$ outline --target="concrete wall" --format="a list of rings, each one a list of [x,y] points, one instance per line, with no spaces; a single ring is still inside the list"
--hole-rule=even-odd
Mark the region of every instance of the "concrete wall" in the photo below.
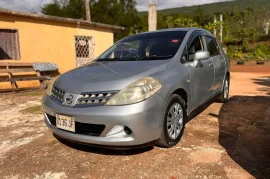
[[[0,29],[17,29],[19,34],[20,58],[19,60],[0,60],[0,62],[18,62],[22,63],[27,62],[51,62],[57,64],[59,68],[59,72],[63,73],[76,67],[75,40],[75,35],[90,36],[94,37],[95,45],[94,49],[96,58],[99,55],[112,45],[114,41],[113,36],[113,32],[109,29],[92,27],[84,25],[75,24],[71,24],[40,19],[35,19],[13,15],[8,15],[0,14]],[[0,87],[4,85],[0,82]]]

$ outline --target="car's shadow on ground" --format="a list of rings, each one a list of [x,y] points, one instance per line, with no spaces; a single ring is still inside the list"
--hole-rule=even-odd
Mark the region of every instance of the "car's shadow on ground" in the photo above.
[[[233,160],[245,170],[256,178],[270,178],[270,96],[232,96],[227,103],[222,106],[218,115],[212,114],[208,114],[218,118],[219,126],[219,143],[226,151],[229,156]],[[115,150],[96,147],[88,146],[71,142],[55,136],[57,140],[58,140],[65,145],[78,150],[94,153],[105,155],[135,155],[151,151],[154,147],[146,147],[138,149],[128,150]]]
[[[265,77],[254,79],[253,80],[254,83],[259,85],[264,86],[258,89],[260,91],[267,92],[268,95],[270,95],[270,89],[269,91],[270,85],[270,76],[265,76]]]
[[[249,173],[256,178],[270,178],[270,96],[233,96],[227,103],[223,105],[218,116],[219,126],[219,142],[221,146],[225,148],[226,151],[231,158],[233,160]]]
[[[88,152],[105,155],[135,155],[150,151],[154,148],[153,146],[143,147],[142,148],[130,149],[125,148],[121,149],[122,148],[116,149],[118,148],[114,149],[104,148],[95,146],[91,146],[78,143],[75,143],[64,139],[54,134],[53,134],[56,139],[63,144],[69,147],[73,148],[77,150]]]

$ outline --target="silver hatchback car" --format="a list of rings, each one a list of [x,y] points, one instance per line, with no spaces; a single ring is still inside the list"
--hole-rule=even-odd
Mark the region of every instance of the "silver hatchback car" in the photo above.
[[[230,61],[213,35],[206,30],[195,28],[178,28],[149,32],[127,37],[115,44],[90,64],[72,70],[54,79],[48,87],[47,92],[42,101],[46,125],[59,137],[76,142],[107,147],[117,147],[132,148],[155,143],[163,147],[172,147],[178,143],[183,134],[186,122],[200,112],[205,105],[215,101],[226,102],[229,94],[230,76]]]

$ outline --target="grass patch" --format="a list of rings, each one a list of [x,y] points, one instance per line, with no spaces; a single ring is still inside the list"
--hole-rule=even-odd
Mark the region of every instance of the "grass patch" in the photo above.
[[[36,106],[30,107],[19,111],[22,113],[25,114],[41,114],[42,113],[42,109],[41,105]]]

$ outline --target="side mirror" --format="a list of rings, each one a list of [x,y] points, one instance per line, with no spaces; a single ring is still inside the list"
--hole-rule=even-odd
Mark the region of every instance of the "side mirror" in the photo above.
[[[193,59],[195,67],[198,67],[200,62],[200,60],[202,60],[210,58],[210,54],[209,51],[201,50],[202,51],[197,51],[194,55],[194,61]]]

